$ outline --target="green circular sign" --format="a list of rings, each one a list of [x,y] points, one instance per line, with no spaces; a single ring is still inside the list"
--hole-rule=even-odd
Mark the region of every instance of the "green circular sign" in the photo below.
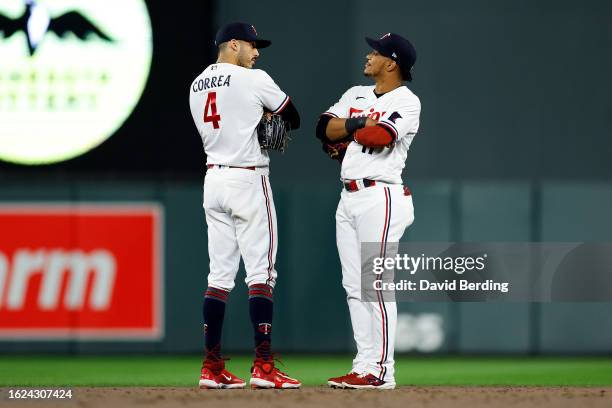
[[[144,0],[3,0],[0,4],[0,106],[0,160],[23,164],[44,164],[62,161],[81,155],[102,143],[116,131],[130,115],[140,99],[149,74],[152,57],[152,35],[150,19]]]

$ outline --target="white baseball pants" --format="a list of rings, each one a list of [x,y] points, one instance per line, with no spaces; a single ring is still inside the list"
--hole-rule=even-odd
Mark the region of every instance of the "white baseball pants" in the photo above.
[[[249,286],[253,284],[266,284],[274,287],[277,275],[275,268],[278,238],[276,213],[268,176],[260,169],[253,170],[237,168],[222,167],[208,169],[204,184],[204,197],[203,202],[208,230],[208,248],[210,263],[210,269],[208,277],[208,285],[229,291],[233,289],[241,255],[246,269],[245,283]]]
[[[370,373],[386,382],[395,384],[394,373],[394,348],[397,320],[397,310],[395,301],[385,301],[382,292],[377,293],[378,302],[366,302],[361,300],[361,243],[380,243],[382,252],[394,247],[397,252],[397,245],[407,227],[412,224],[414,217],[412,197],[406,194],[402,185],[387,184],[377,182],[375,186],[368,187],[351,193],[343,189],[336,214],[336,239],[342,267],[342,282],[347,294],[347,300],[358,354],[353,361],[353,371],[359,373]],[[384,256],[395,256],[387,252]]]

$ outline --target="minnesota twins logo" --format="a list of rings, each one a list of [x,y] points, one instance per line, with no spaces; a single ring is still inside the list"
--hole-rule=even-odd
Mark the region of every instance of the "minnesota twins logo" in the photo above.
[[[252,27],[254,34],[255,32],[256,37],[257,36],[257,32],[254,26],[252,24],[251,27]]]
[[[81,40],[87,40],[94,35],[105,42],[114,42],[111,38],[80,13],[76,11],[70,11],[53,18],[50,15],[48,10],[43,6],[38,4],[33,0],[25,0],[25,9],[22,15],[18,18],[12,19],[4,15],[0,14],[0,33],[7,39],[16,33],[21,31],[25,33],[30,56],[33,56],[38,46],[48,32],[51,32],[63,39],[69,33],[73,34]]]
[[[388,33],[384,35],[379,39],[383,39],[389,37],[391,34],[392,33]]]
[[[271,333],[271,326],[273,326],[269,323],[260,323],[258,326],[258,331],[261,333],[266,334],[266,335]]]

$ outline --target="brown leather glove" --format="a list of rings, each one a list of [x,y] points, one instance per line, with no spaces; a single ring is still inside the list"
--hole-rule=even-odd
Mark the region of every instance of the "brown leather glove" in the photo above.
[[[349,144],[353,141],[352,134],[342,139],[335,141],[324,140],[322,146],[323,151],[332,159],[342,162]]]

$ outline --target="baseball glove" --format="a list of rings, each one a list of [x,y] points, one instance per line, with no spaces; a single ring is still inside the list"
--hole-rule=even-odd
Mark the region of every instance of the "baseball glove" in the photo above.
[[[335,141],[323,140],[322,148],[325,153],[332,159],[342,162],[349,144],[353,141],[352,136],[346,136],[348,137]]]
[[[283,119],[281,115],[273,114],[269,114],[265,113],[262,117],[257,129],[259,143],[261,148],[265,150],[277,150],[283,153],[287,147],[289,140],[290,124]]]

